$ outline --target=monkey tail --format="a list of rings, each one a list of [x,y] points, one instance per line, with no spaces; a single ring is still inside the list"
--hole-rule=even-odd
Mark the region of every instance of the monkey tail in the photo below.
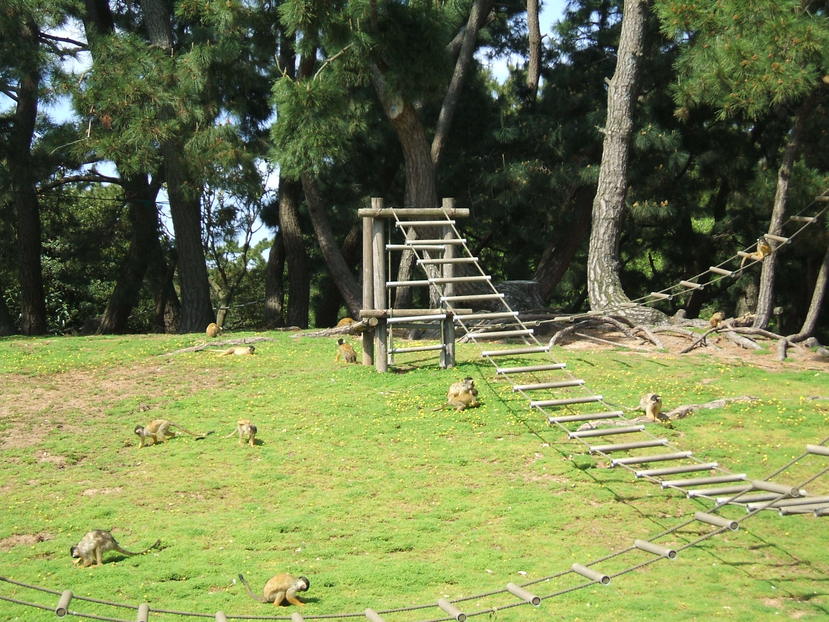
[[[160,545],[160,538],[155,543],[143,550],[138,552],[131,552],[122,548],[117,542],[114,548],[119,552],[125,555],[129,555],[131,556],[144,554]]]
[[[265,603],[267,602],[263,596],[257,596],[251,589],[248,583],[242,574],[238,575],[240,581],[244,586],[248,593],[250,597],[258,602]]]
[[[175,423],[171,423],[170,427],[175,428],[180,431],[195,437],[198,441],[213,433],[213,430],[206,433],[201,434],[197,434],[190,431]]]

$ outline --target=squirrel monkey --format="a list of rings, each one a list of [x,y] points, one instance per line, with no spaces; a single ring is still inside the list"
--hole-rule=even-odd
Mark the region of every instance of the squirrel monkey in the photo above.
[[[456,382],[450,385],[447,395],[447,401],[450,406],[454,407],[456,411],[461,411],[467,408],[476,407],[481,405],[477,398],[478,392],[471,377],[467,377],[460,381]]]
[[[761,261],[772,252],[773,249],[765,238],[761,236],[757,239],[756,246],[756,250],[748,253],[742,257],[742,260],[740,266],[741,270],[749,260],[756,261]]]
[[[70,554],[73,559],[75,564],[79,564],[82,567],[87,567],[93,565],[101,566],[103,563],[102,556],[104,552],[114,550],[122,554],[130,556],[143,554],[160,545],[160,540],[158,540],[152,545],[143,551],[137,552],[133,552],[123,549],[108,530],[92,530],[87,533],[79,542],[76,546],[70,547]]]
[[[214,338],[221,334],[224,330],[217,323],[211,322],[206,328],[206,333],[207,337]]]
[[[711,315],[709,320],[709,324],[711,328],[716,328],[722,323],[725,318],[725,314],[721,311],[717,311]]]
[[[148,423],[146,426],[136,425],[133,432],[140,437],[138,449],[148,445],[161,443],[176,435],[170,428],[175,428],[200,440],[213,432],[209,432],[202,434],[197,434],[190,431],[177,424],[165,419],[157,419]]]
[[[223,351],[218,354],[219,356],[234,355],[250,355],[254,354],[255,350],[255,346],[251,345],[244,346],[235,346],[227,349]]]
[[[640,408],[644,411],[646,416],[652,421],[666,421],[667,417],[662,414],[662,401],[660,395],[653,393],[645,394],[640,401]]]
[[[310,588],[310,582],[308,578],[303,576],[295,577],[286,573],[281,573],[272,577],[265,585],[263,589],[263,597],[257,597],[253,592],[243,575],[239,574],[240,581],[244,586],[251,597],[259,602],[266,603],[272,603],[276,606],[280,606],[286,599],[291,604],[298,606],[302,606],[305,604],[296,597],[297,592],[306,591]]]
[[[228,438],[234,435],[239,435],[239,444],[242,445],[245,441],[251,446],[255,446],[255,436],[257,433],[257,426],[248,419],[241,419],[237,421],[236,429],[229,434],[224,438]]]
[[[356,352],[350,344],[344,342],[342,338],[337,339],[337,352],[335,358],[335,362],[338,362],[341,357],[345,363],[356,363],[357,359]]]

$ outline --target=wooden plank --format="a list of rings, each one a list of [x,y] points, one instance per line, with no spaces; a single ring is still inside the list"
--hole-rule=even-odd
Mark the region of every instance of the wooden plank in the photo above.
[[[362,208],[358,209],[358,216],[362,218],[370,217],[378,219],[399,218],[399,219],[430,218],[439,218],[445,216],[449,218],[465,218],[469,216],[470,212],[469,208],[454,208],[447,212],[439,208],[385,208],[377,209],[373,208]]]

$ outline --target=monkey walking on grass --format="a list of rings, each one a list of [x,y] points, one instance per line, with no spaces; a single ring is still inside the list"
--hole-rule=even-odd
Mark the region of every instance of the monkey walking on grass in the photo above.
[[[102,555],[107,551],[114,550],[124,555],[132,556],[143,554],[160,545],[160,540],[157,540],[154,544],[140,552],[132,552],[122,548],[113,536],[110,531],[104,530],[92,530],[87,533],[79,542],[76,546],[70,547],[70,554],[73,559],[75,564],[79,564],[82,567],[88,567],[94,564],[100,567],[103,563]]]
[[[287,573],[281,573],[272,577],[265,585],[263,589],[263,596],[256,596],[243,576],[239,574],[239,579],[246,589],[251,598],[259,602],[266,603],[272,603],[276,606],[280,606],[286,600],[291,604],[298,606],[302,606],[305,604],[296,596],[297,592],[307,591],[310,587],[310,582],[308,578],[303,576],[295,577]]]

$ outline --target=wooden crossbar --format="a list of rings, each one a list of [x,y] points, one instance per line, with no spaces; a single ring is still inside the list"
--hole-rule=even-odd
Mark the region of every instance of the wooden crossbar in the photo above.
[[[595,582],[605,585],[609,584],[611,580],[609,576],[579,564],[575,563],[570,567],[573,571]]]
[[[685,287],[693,289],[702,289],[705,287],[701,284],[695,282],[680,280],[679,284]]]
[[[448,239],[419,239],[405,240],[404,244],[411,247],[420,247],[424,245],[461,245],[466,243],[466,239],[462,238],[450,238]]]
[[[574,379],[565,381],[518,385],[513,386],[513,392],[539,390],[555,388],[560,388],[584,385],[585,381],[580,379]]]
[[[780,495],[773,493],[758,493],[756,494],[742,494],[735,498],[734,495],[720,497],[716,497],[716,502],[719,504],[731,503],[740,504],[745,504],[771,501],[780,497]]]
[[[666,548],[651,542],[638,539],[633,542],[635,547],[665,558],[672,559],[676,558],[677,554],[675,550]]]
[[[552,363],[554,364],[518,367],[496,368],[496,374],[501,374],[524,373],[542,371],[565,369],[566,365],[562,363]]]
[[[568,435],[569,438],[585,438],[636,433],[644,430],[644,425],[637,425],[635,426],[629,426],[609,427],[590,429],[581,431],[569,432]]]
[[[507,337],[529,336],[533,334],[533,329],[515,329],[517,330],[495,331],[472,331],[467,333],[467,337],[478,339],[495,339]]]
[[[471,263],[475,263],[478,261],[478,257],[461,257],[459,258],[436,258],[418,259],[417,261],[418,265],[441,264],[452,264]]]
[[[808,496],[799,498],[780,499],[768,505],[773,508],[798,506],[807,505],[824,504],[829,503],[829,496]],[[766,504],[758,502],[752,502],[748,504],[749,509],[754,509],[765,506]]]
[[[714,266],[710,266],[708,269],[710,272],[722,275],[729,276],[733,275],[735,273],[732,271],[724,269]]]
[[[762,236],[766,239],[776,241],[782,244],[787,243],[790,238],[773,234],[767,233]]]
[[[535,606],[539,606],[542,600],[537,596],[520,587],[513,583],[509,583],[505,586],[508,591],[515,596],[520,599]]]
[[[753,486],[749,484],[747,485],[743,484],[743,485],[720,487],[714,488],[690,490],[685,493],[689,498],[693,498],[720,495],[732,495],[739,494],[753,490]]]
[[[610,453],[616,451],[625,451],[635,449],[663,446],[668,445],[668,440],[664,438],[658,439],[618,444],[614,444],[591,446],[589,448],[589,453]]]
[[[512,311],[510,312],[492,312],[465,314],[456,314],[454,318],[458,321],[464,321],[471,320],[471,321],[487,319],[493,319],[516,318],[520,312]]]
[[[445,220],[425,220],[397,221],[394,225],[401,228],[410,226],[414,227],[421,226],[440,226],[453,225],[457,222],[454,220],[449,219]]]
[[[739,528],[739,524],[735,521],[731,520],[715,515],[703,512],[696,512],[694,516],[696,520],[720,527],[735,531]]]
[[[406,244],[386,244],[385,249],[391,251],[398,251],[409,250],[414,247],[412,245]],[[426,245],[416,247],[420,250],[435,251],[445,251],[445,245],[434,245]]]
[[[752,483],[755,489],[771,492],[774,492],[792,497],[806,496],[808,493],[804,490],[789,486],[763,480],[754,480]]]
[[[620,458],[611,460],[611,466],[627,465],[666,461],[688,458],[692,456],[692,452],[688,451],[681,452],[666,454],[659,454],[647,456],[640,456]]]
[[[550,424],[564,423],[584,421],[608,419],[621,417],[623,415],[623,411],[609,411],[607,412],[571,415],[555,417],[549,417],[548,420]]]
[[[693,465],[685,465],[681,466],[641,470],[634,473],[637,478],[646,477],[650,477],[704,471],[709,470],[717,467],[719,463],[713,462],[709,463],[704,463]]]
[[[362,218],[377,218],[381,219],[392,218],[439,218],[445,216],[449,218],[464,218],[469,216],[470,212],[469,208],[361,208],[358,211],[358,216]]]
[[[704,485],[716,483],[725,483],[738,481],[742,481],[746,479],[746,474],[733,474],[729,475],[695,478],[691,478],[676,480],[668,480],[660,483],[663,488],[674,487],[686,487],[700,485]]]
[[[392,324],[422,321],[437,321],[445,319],[448,316],[445,313],[441,314],[426,314],[418,316],[410,316],[390,317],[386,320],[388,324]]]
[[[572,398],[549,400],[539,400],[530,402],[530,407],[540,408],[547,407],[555,407],[573,404],[590,403],[601,401],[604,397],[601,395],[595,395],[591,396]]]
[[[463,300],[475,300],[498,299],[504,298],[504,293],[496,293],[494,294],[485,294],[465,295],[443,296],[439,299],[443,302],[447,302]]]
[[[505,349],[501,350],[481,351],[481,357],[509,356],[520,355],[535,353],[549,352],[549,346],[533,346],[535,347],[523,348]]]
[[[443,350],[445,346],[441,344],[441,345],[418,346],[398,348],[393,348],[391,351],[394,353],[421,352],[426,351],[432,351]]]
[[[450,617],[458,622],[464,622],[467,618],[466,614],[462,612],[456,607],[447,600],[442,598],[437,601],[437,606],[450,616]]]

